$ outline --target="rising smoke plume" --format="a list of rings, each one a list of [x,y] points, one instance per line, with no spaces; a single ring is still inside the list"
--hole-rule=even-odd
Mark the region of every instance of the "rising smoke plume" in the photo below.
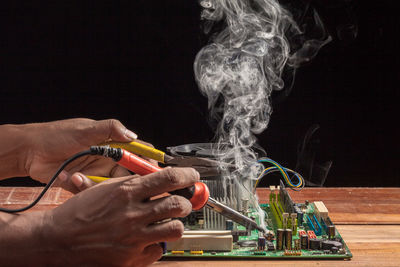
[[[255,179],[262,170],[262,165],[257,163],[257,156],[254,150],[256,139],[255,134],[259,134],[267,128],[272,111],[270,98],[273,91],[280,91],[285,85],[282,76],[285,71],[293,75],[295,70],[302,62],[310,60],[324,44],[330,40],[323,29],[322,22],[315,11],[312,16],[313,24],[312,28],[318,30],[317,34],[313,33],[317,38],[308,38],[303,26],[299,27],[291,13],[275,0],[201,0],[200,4],[203,8],[201,16],[205,24],[205,31],[211,35],[209,44],[202,48],[197,55],[194,64],[195,77],[202,93],[207,97],[212,116],[219,119],[216,135],[217,148],[226,151],[220,158],[222,162],[235,164],[236,168],[234,172],[227,171],[223,178],[232,180],[242,187],[242,197],[252,198],[249,180]],[[213,27],[223,28],[214,34]]]

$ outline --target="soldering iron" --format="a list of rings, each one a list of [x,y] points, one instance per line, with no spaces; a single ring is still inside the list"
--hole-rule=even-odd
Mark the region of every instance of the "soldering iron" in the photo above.
[[[201,182],[196,182],[193,186],[186,188],[177,190],[169,193],[175,195],[179,195],[185,197],[191,202],[193,210],[199,210],[204,207],[211,209],[218,213],[235,222],[246,227],[249,230],[256,229],[265,233],[265,229],[259,226],[255,221],[248,217],[225,205],[210,197],[210,194],[207,185]],[[91,150],[98,154],[111,158],[120,165],[137,174],[141,175],[145,175],[162,170],[162,168],[158,167],[128,151],[120,148],[115,148],[104,146],[99,146],[95,147],[91,147]]]
[[[160,171],[163,169],[150,163],[150,162],[122,148],[116,148],[108,146],[92,146],[89,150],[83,151],[73,156],[64,162],[51,179],[40,194],[32,203],[25,207],[17,209],[10,209],[0,208],[0,211],[11,213],[21,212],[29,209],[36,205],[51,186],[64,168],[73,161],[81,157],[89,155],[99,155],[110,158],[115,161],[118,165],[122,166],[131,171],[139,175],[145,175]],[[197,182],[193,186],[169,192],[170,194],[183,196],[191,202],[193,210],[199,210],[204,207],[211,209],[218,213],[239,224],[244,226],[249,230],[256,229],[265,233],[265,229],[261,227],[252,219],[221,203],[210,197],[210,193],[207,185],[201,182]]]

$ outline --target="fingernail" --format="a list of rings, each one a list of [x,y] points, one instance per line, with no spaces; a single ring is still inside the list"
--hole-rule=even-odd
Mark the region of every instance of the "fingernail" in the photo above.
[[[137,134],[136,134],[133,132],[127,129],[125,129],[125,131],[124,135],[128,138],[132,140],[136,139],[138,138]]]
[[[59,179],[64,182],[67,180],[68,176],[68,174],[64,171],[62,171],[58,176]]]
[[[79,188],[83,183],[83,177],[80,175],[75,175],[71,177],[72,183]]]
[[[200,178],[200,173],[195,169],[193,169],[195,173],[195,175],[198,177],[196,178]]]

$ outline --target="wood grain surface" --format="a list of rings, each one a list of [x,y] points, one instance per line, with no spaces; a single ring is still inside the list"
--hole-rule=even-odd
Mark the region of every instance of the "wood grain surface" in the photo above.
[[[251,260],[219,260],[215,261],[199,260],[159,261],[153,265],[158,266],[233,266],[324,266],[400,266],[400,188],[306,188],[300,192],[289,191],[295,202],[322,200],[329,210],[329,215],[349,247],[353,255],[352,260]],[[0,191],[0,203],[2,207],[15,208],[27,205],[38,195],[42,188],[24,188],[2,187]],[[43,210],[53,208],[61,204],[73,195],[59,188],[51,188],[50,190],[33,210]],[[258,189],[257,193],[262,203],[267,202],[269,189]]]

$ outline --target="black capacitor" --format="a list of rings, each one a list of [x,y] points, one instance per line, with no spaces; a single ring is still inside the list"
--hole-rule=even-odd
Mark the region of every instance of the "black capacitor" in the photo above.
[[[258,250],[265,250],[266,242],[266,238],[264,237],[259,237],[258,240]]]
[[[321,248],[321,239],[312,238],[310,239],[309,240],[309,248],[312,250],[320,250]]]
[[[329,239],[334,239],[336,235],[336,230],[334,225],[329,225],[327,230]]]
[[[289,250],[292,249],[292,230],[290,229],[285,229],[285,243],[284,241],[285,245],[285,248]]]
[[[163,254],[166,254],[167,252],[167,243],[165,242],[161,242],[159,243],[162,248],[163,252]]]
[[[308,249],[308,235],[304,234],[305,235],[301,235],[300,239],[301,249]]]
[[[279,250],[283,250],[284,234],[284,230],[282,229],[277,229],[276,240],[276,249]]]
[[[338,248],[336,247],[332,247],[331,250],[332,253],[335,254],[338,252]]]
[[[331,240],[324,240],[321,245],[323,250],[329,250],[333,247],[337,247],[338,249],[342,248],[342,243],[337,241]]]
[[[225,224],[226,222],[226,230],[233,230],[233,221],[231,220],[226,220]]]

